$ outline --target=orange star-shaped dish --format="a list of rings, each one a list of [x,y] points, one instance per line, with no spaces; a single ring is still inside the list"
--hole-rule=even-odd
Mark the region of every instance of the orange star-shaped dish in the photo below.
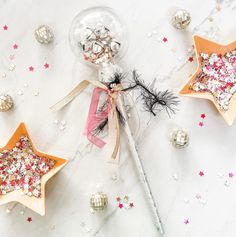
[[[41,181],[41,195],[42,196],[38,197],[23,195],[21,190],[15,190],[7,193],[3,195],[0,195],[0,205],[2,205],[11,202],[18,202],[31,209],[41,215],[45,215],[45,186],[48,180],[53,176],[67,164],[67,161],[64,159],[56,157],[37,151],[33,144],[28,132],[24,123],[21,123],[16,130],[7,144],[7,145],[2,148],[0,148],[0,153],[4,150],[10,150],[14,148],[16,144],[20,139],[21,136],[26,136],[29,140],[32,146],[32,149],[35,154],[41,157],[44,157],[55,161],[55,165],[45,174],[42,176]]]
[[[207,99],[213,102],[213,103],[219,112],[223,117],[228,125],[232,125],[234,120],[236,116],[236,93],[234,94],[230,100],[229,108],[227,110],[223,110],[216,101],[213,96],[210,92],[197,92],[192,89],[191,90],[191,85],[202,71],[201,66],[202,59],[201,58],[201,53],[206,53],[210,55],[210,54],[215,53],[219,54],[224,55],[229,52],[236,49],[236,41],[233,42],[227,45],[222,45],[212,41],[206,39],[199,36],[194,36],[194,42],[196,55],[198,63],[198,67],[196,71],[190,79],[189,81],[182,89],[179,93],[183,96],[186,96],[198,98]]]

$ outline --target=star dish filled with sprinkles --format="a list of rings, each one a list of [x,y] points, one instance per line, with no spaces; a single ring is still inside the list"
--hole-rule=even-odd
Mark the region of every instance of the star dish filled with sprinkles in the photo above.
[[[27,136],[21,136],[19,140],[13,148],[13,149],[0,152],[0,196],[16,190],[21,190],[24,195],[33,196],[38,198],[41,197],[41,180],[42,176],[49,172],[53,168],[57,161],[48,158],[39,156],[34,153],[30,140]]]
[[[230,101],[232,97],[236,91],[236,49],[235,49],[223,55],[214,53],[210,54],[202,53],[200,55],[202,72],[195,79],[190,86],[191,89],[197,92],[208,92],[212,94],[215,100],[219,106],[223,111],[227,111],[229,107]]]

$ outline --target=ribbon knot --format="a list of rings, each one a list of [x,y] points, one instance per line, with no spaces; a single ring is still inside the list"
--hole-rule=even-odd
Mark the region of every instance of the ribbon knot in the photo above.
[[[55,111],[60,109],[69,103],[85,89],[91,84],[95,86],[92,96],[88,116],[86,126],[84,133],[91,142],[100,148],[104,147],[106,143],[102,139],[98,137],[95,131],[101,123],[108,119],[108,129],[110,137],[114,142],[114,146],[113,151],[111,157],[114,161],[117,157],[119,152],[120,142],[120,130],[118,116],[116,107],[117,105],[117,99],[119,94],[122,90],[122,84],[115,84],[111,89],[101,82],[97,81],[84,80],[78,85],[64,98],[55,105],[50,108]],[[104,107],[100,112],[98,107],[101,95],[105,92],[107,95],[107,100]]]

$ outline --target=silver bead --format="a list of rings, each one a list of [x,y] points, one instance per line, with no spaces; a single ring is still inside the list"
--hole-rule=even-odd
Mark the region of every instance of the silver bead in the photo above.
[[[14,104],[13,100],[11,96],[7,94],[0,94],[0,112],[6,112],[10,110],[14,105]]]
[[[99,193],[93,194],[92,195],[90,199],[90,205],[93,210],[97,211],[104,210],[108,204],[108,200],[107,195],[101,192],[97,192]]]
[[[181,129],[177,129],[179,130],[174,131],[172,135],[172,140],[171,138],[172,144],[173,146],[179,149],[187,147],[189,144],[189,136],[187,132]]]
[[[189,12],[183,9],[179,10],[173,15],[171,22],[174,28],[175,27],[177,29],[184,29],[190,24],[191,20],[191,16]]]
[[[42,44],[48,44],[52,42],[54,38],[54,35],[50,27],[46,25],[40,25],[35,31],[35,37],[38,42]]]

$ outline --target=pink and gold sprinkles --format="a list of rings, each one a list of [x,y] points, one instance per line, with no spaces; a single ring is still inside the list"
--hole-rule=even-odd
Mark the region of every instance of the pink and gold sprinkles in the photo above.
[[[13,149],[0,152],[0,195],[6,194],[15,190],[22,190],[23,194],[39,198],[41,195],[41,180],[42,176],[49,172],[49,170],[53,168],[56,162],[50,159],[36,155],[33,151],[32,146],[27,136],[21,136],[20,140],[18,141]]]
[[[207,92],[211,93],[221,109],[225,111],[228,110],[229,104],[232,97],[236,91],[236,49],[229,52],[224,55],[213,53],[210,55],[205,53],[201,53],[200,56],[202,61],[201,66],[202,71],[197,77],[191,85],[191,89],[197,92]]]

